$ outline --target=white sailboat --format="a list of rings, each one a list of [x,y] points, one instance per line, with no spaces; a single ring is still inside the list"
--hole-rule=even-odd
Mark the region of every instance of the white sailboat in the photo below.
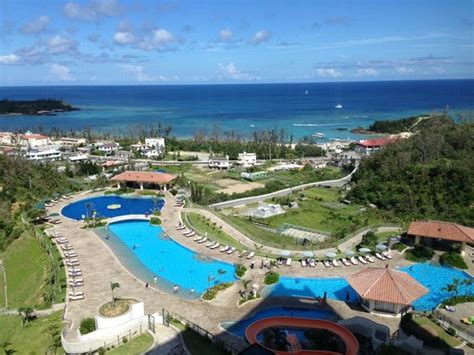
[[[335,107],[337,109],[342,109],[343,108],[342,104],[336,104]]]
[[[310,90],[306,89],[305,94],[306,95],[308,95],[309,91]]]

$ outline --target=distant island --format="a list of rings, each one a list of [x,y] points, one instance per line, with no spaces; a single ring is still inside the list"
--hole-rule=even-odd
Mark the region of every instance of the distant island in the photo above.
[[[402,132],[406,132],[410,131],[422,121],[430,118],[435,115],[419,115],[406,118],[395,120],[382,120],[376,121],[367,128],[361,127],[357,127],[351,130],[352,133],[363,134],[398,134]]]
[[[35,115],[54,115],[58,112],[72,111],[79,110],[79,108],[73,106],[61,100],[53,99],[41,99],[28,101],[24,101],[4,99],[0,101],[0,114]]]

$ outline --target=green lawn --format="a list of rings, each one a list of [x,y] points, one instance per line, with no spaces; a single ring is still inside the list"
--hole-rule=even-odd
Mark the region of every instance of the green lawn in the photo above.
[[[184,340],[186,347],[192,355],[200,355],[204,354],[215,355],[227,355],[231,353],[213,343],[208,339],[201,336],[192,330],[188,328],[183,324],[179,322],[173,320],[169,322],[180,330]]]
[[[43,296],[43,288],[50,272],[49,266],[50,264],[46,254],[41,248],[38,241],[29,233],[24,233],[21,237],[13,242],[8,248],[3,256],[3,261],[7,276],[7,292],[10,308],[18,308],[22,306],[28,306],[35,307],[40,306],[44,303]]]
[[[142,354],[146,352],[150,348],[153,343],[153,339],[152,335],[146,332],[139,336],[134,338],[126,343],[115,349],[106,352],[107,354],[120,355],[129,355]]]
[[[188,227],[193,229],[201,236],[207,233],[207,237],[210,239],[218,242],[222,245],[228,245],[234,247],[239,250],[243,250],[247,248],[212,223],[204,217],[199,214],[195,213],[185,213],[184,220]]]
[[[52,343],[52,338],[48,331],[48,327],[54,326],[59,333],[62,328],[61,319],[61,310],[47,317],[38,318],[28,324],[23,329],[21,326],[21,320],[19,316],[0,316],[0,343],[5,341],[11,343],[8,349],[15,350],[15,354],[45,354]],[[64,354],[59,341],[59,348],[55,354]]]
[[[417,324],[424,329],[429,333],[434,335],[442,340],[451,347],[457,347],[461,342],[457,338],[453,337],[446,333],[444,329],[436,324],[426,317],[414,317],[413,320]]]
[[[5,306],[5,289],[4,274],[3,269],[4,268],[0,267],[0,308],[4,308]]]
[[[390,237],[398,235],[400,233],[395,232],[391,231],[393,232],[382,232],[376,233],[376,235],[378,238],[379,242],[381,242],[382,243],[387,241]]]

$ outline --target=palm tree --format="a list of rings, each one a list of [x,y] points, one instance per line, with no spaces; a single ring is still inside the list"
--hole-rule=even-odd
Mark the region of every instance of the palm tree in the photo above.
[[[47,350],[51,350],[51,354],[55,354],[57,350],[61,345],[61,340],[59,327],[55,324],[50,324],[43,333],[47,333],[50,339],[50,343],[47,349]]]
[[[452,284],[445,285],[447,286],[441,289],[445,291],[446,291],[451,294],[452,293],[454,293],[455,298],[456,297],[458,296],[459,288],[459,279],[454,279]]]
[[[22,322],[22,327],[28,323],[35,318],[34,315],[34,310],[30,307],[20,307],[18,310],[18,312],[21,318]]]
[[[117,282],[112,282],[110,285],[112,293],[112,305],[115,306],[115,298],[114,291],[115,289],[120,287],[120,284]]]
[[[279,328],[270,328],[265,330],[263,336],[264,336],[264,340],[263,341],[265,346],[267,346],[275,350],[282,350],[284,351],[289,349],[290,343],[287,341],[285,332],[283,331]]]
[[[471,295],[470,294],[470,287],[471,287],[473,283],[473,279],[471,278],[466,278],[460,283],[465,286],[465,296]]]

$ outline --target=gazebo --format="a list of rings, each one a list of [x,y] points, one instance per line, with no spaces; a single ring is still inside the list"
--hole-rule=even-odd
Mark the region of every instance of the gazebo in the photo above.
[[[383,313],[388,315],[397,316],[407,311],[411,304],[418,299],[428,293],[428,290],[407,273],[390,269],[388,266],[384,268],[367,268],[356,273],[348,277],[347,280],[351,287],[358,293],[362,300],[361,304],[364,309],[371,313]]]
[[[456,242],[461,244],[461,252],[464,254],[465,245],[474,243],[474,228],[472,228],[452,223],[440,221],[415,221],[410,223],[407,234],[410,236],[415,237],[415,244],[418,244],[424,240],[428,239],[433,240],[440,240],[448,242]]]
[[[111,180],[117,182],[117,187],[120,189],[122,185],[133,184],[143,190],[145,185],[155,187],[165,191],[170,188],[172,182],[176,179],[175,175],[164,173],[149,171],[126,171],[111,178]]]

